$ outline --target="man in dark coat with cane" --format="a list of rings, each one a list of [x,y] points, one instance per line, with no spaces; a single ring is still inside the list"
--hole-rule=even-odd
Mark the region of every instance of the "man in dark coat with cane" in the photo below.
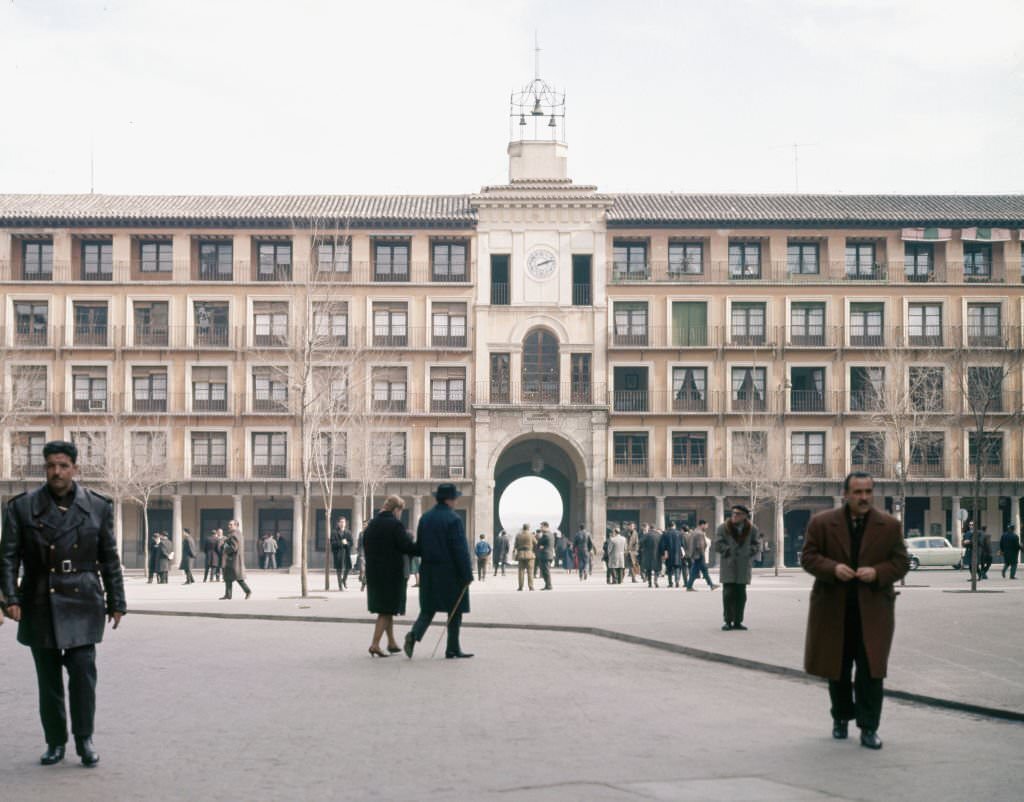
[[[470,610],[468,588],[473,579],[471,558],[462,521],[452,508],[460,492],[452,483],[442,483],[435,492],[436,506],[421,517],[417,529],[417,543],[422,555],[419,592],[420,614],[404,641],[404,653],[411,659],[416,642],[421,641],[435,614],[439,612],[447,616],[447,637],[446,658],[468,658],[474,655],[462,651],[459,639],[462,615]]]

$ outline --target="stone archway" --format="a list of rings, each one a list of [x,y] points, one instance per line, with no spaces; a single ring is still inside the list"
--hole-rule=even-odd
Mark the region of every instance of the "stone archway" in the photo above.
[[[501,496],[512,482],[522,477],[533,476],[545,479],[555,487],[561,497],[563,508],[562,521],[551,523],[568,536],[585,519],[582,483],[585,479],[577,465],[577,459],[568,443],[556,435],[531,433],[510,442],[504,449],[495,463],[493,505],[493,532],[501,528],[498,512]]]

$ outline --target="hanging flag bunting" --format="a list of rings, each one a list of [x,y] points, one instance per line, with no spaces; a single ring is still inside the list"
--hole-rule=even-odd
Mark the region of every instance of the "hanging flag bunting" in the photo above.
[[[1002,242],[1011,240],[1011,229],[1003,228],[975,227],[961,229],[961,239],[965,241],[992,242]]]
[[[948,241],[952,238],[952,228],[918,227],[916,228],[906,228],[902,229],[902,239],[905,241],[925,241],[929,242]]]

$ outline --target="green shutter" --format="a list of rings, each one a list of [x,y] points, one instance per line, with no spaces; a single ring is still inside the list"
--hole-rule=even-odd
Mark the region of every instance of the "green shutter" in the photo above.
[[[707,346],[707,307],[705,302],[673,302],[672,309],[672,325],[673,345],[680,346]]]

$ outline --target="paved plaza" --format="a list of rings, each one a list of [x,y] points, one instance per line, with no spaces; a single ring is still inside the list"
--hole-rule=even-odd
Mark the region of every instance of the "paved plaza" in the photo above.
[[[557,570],[554,592],[518,592],[510,575],[476,584],[462,644],[478,656],[469,662],[429,658],[441,630],[430,630],[413,659],[370,660],[365,596],[356,591],[324,593],[322,572],[313,580],[314,598],[297,599],[298,576],[251,571],[252,599],[219,602],[220,585],[150,585],[137,575],[126,579],[130,614],[99,648],[100,677],[96,743],[103,760],[96,771],[84,770],[73,757],[50,769],[36,763],[42,745],[29,652],[15,643],[11,621],[0,628],[0,667],[6,682],[0,701],[0,787],[6,800],[155,799],[267,800],[344,799],[627,800],[1020,799],[1019,767],[1024,735],[1021,722],[888,699],[883,713],[881,753],[831,738],[824,685],[771,671],[800,668],[809,578],[799,572],[755,575],[748,606],[749,633],[720,631],[720,593],[605,585],[602,575],[584,583]],[[1024,659],[1019,622],[1024,583],[998,579],[997,569],[981,594],[967,596],[964,572],[922,571],[910,574],[898,602],[897,629],[887,689],[1024,714]]]

